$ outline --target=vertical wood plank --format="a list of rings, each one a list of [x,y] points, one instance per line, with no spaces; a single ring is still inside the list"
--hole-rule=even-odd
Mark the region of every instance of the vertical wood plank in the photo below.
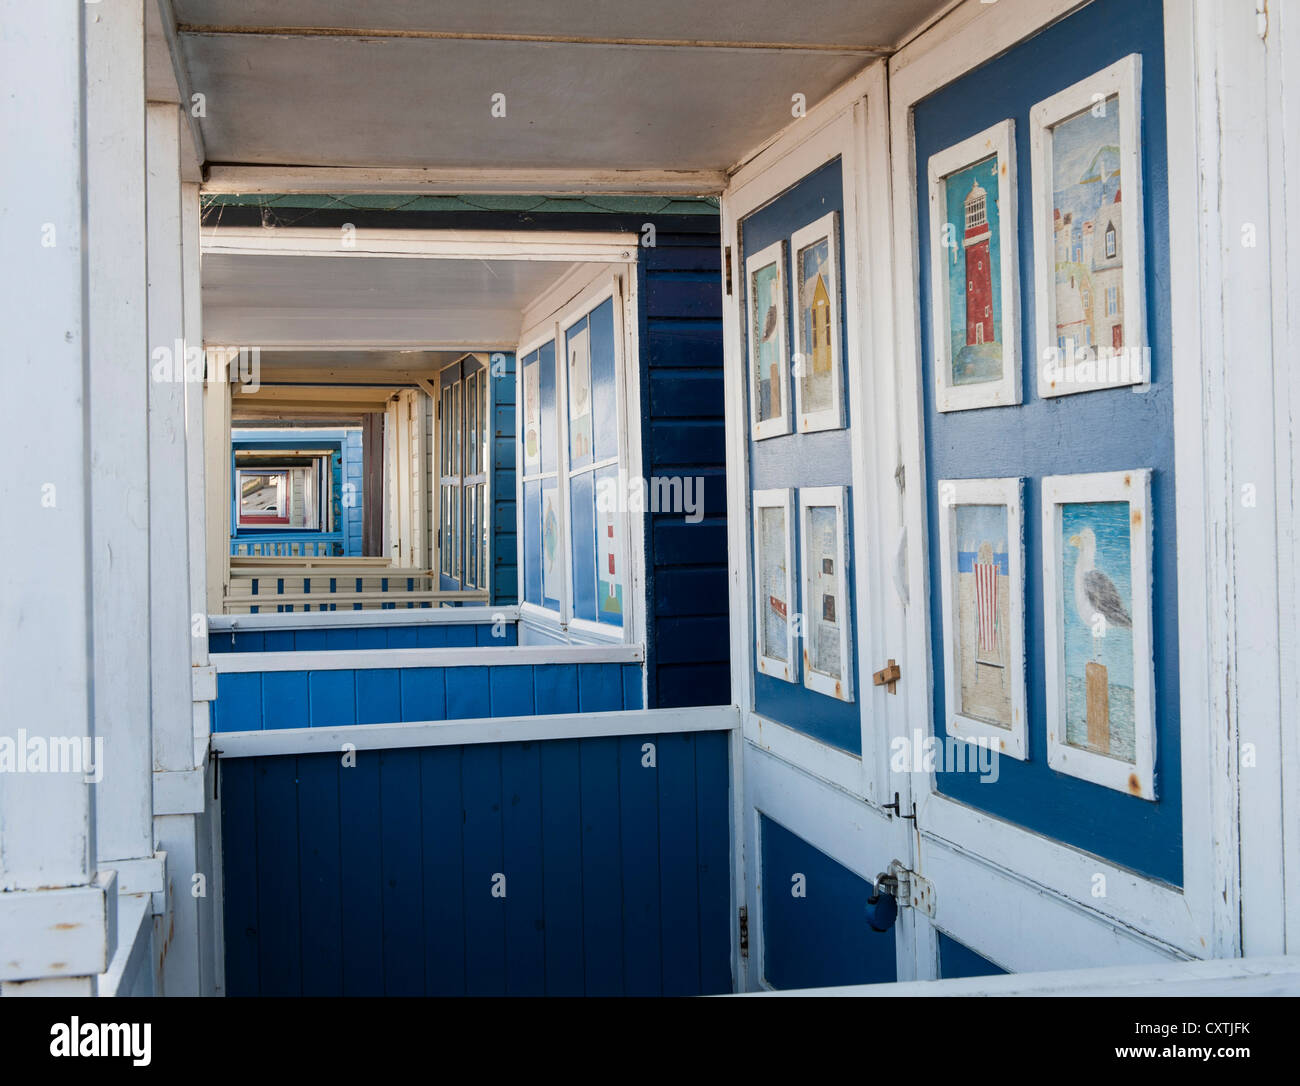
[[[426,748],[419,752],[421,777],[420,814],[423,861],[426,994],[439,996],[461,996],[466,994],[464,883],[462,830],[464,817],[461,784],[461,747]]]
[[[491,666],[490,673],[491,715],[495,717],[532,715],[534,710],[532,665]]]
[[[301,951],[299,929],[299,885],[296,765],[296,756],[259,759],[256,788],[259,963],[259,994],[272,996],[301,995]]]
[[[582,826],[582,867],[583,931],[586,991],[589,996],[623,995],[622,928],[622,870],[618,821],[614,816],[619,809],[618,774],[618,740],[611,738],[589,738],[579,740]]]
[[[356,673],[356,724],[399,722],[401,718],[401,697],[398,669],[359,669]]]
[[[426,991],[423,909],[423,881],[421,827],[416,815],[420,805],[420,766],[418,750],[383,751],[379,756],[383,916],[383,958],[385,995],[422,996]]]
[[[400,678],[401,699],[400,716],[401,721],[441,720],[446,718],[446,698],[444,669],[438,668],[401,669]]]
[[[506,901],[507,994],[512,995],[541,996],[545,994],[545,936],[543,898],[543,861],[541,819],[541,778],[540,743],[518,743],[501,746],[504,870],[508,876],[508,895]]]
[[[663,991],[665,995],[686,995],[698,993],[700,984],[699,951],[699,883],[697,869],[697,833],[694,747],[689,734],[662,735],[658,746],[659,776],[661,883],[661,908],[663,939]]]
[[[381,871],[378,843],[381,839],[380,804],[379,751],[357,751],[355,766],[339,768],[341,841],[343,949],[342,958],[344,995],[383,995],[383,961]]]
[[[502,849],[501,772],[500,748],[495,745],[465,746],[462,757],[462,793],[464,801],[465,942],[467,992],[472,995],[503,995],[505,990],[505,897],[501,896],[499,876],[505,875],[504,893],[509,893],[509,873],[505,871]]]
[[[258,762],[253,759],[229,759],[220,768],[222,835],[225,846],[223,859],[225,968],[226,990],[230,996],[255,996],[259,994],[259,947],[256,791],[255,778]]]
[[[342,995],[341,961],[343,932],[340,901],[341,883],[339,820],[339,761],[334,753],[297,756],[300,881],[300,917],[302,964],[302,990],[304,995]],[[227,798],[230,794],[226,781],[227,771],[223,766],[222,788]],[[227,837],[236,849],[239,843]]]
[[[660,950],[661,945],[657,751],[660,740],[658,736],[632,736],[618,739],[619,805],[619,823],[623,878],[622,936],[626,994],[632,996],[654,996],[662,993]],[[656,764],[645,766],[653,752]],[[653,751],[643,750],[649,744]]]
[[[728,734],[720,732],[700,732],[691,736],[695,757],[698,822],[697,831],[701,963],[700,994],[718,994],[732,991],[731,962],[731,849]]]
[[[544,896],[546,951],[546,995],[581,996],[585,991],[583,947],[581,827],[579,753],[577,740],[546,742],[541,749],[542,777],[542,826],[544,869]]]
[[[623,694],[620,664],[579,664],[579,683],[580,711],[585,712],[617,711],[622,708]]]
[[[348,670],[316,671],[310,673],[309,684],[310,726],[315,727],[356,724],[355,672]]]
[[[485,667],[448,668],[445,674],[447,719],[465,719],[490,716],[489,669]]]
[[[267,729],[309,727],[308,672],[266,672],[261,675],[261,710],[262,728]]]

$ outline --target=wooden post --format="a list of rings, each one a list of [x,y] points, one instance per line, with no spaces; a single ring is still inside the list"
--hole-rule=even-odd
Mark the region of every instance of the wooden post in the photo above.
[[[1090,747],[1103,752],[1108,752],[1110,748],[1108,674],[1105,665],[1089,661],[1086,665],[1086,704],[1087,740]]]

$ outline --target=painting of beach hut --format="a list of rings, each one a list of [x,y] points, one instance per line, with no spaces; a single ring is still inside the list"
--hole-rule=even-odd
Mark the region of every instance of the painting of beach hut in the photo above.
[[[787,325],[783,268],[784,260],[784,242],[777,242],[752,256],[746,261],[750,315],[748,339],[751,397],[752,431],[755,440],[789,432]]]
[[[793,523],[791,519],[793,492],[789,489],[754,491],[753,498],[755,564],[756,665],[760,673],[791,682],[795,681],[795,608],[792,596]]]
[[[795,294],[794,323],[796,413],[800,433],[842,428],[843,377],[840,363],[841,345],[838,266],[838,214],[833,212],[793,233],[791,240]]]
[[[964,505],[956,508],[957,556],[957,590],[961,713],[1009,729],[1012,723],[1012,670],[1009,639],[1010,595],[1009,536],[1006,506]]]

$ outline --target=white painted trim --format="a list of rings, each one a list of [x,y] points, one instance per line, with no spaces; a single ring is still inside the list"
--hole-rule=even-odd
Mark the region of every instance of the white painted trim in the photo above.
[[[1007,119],[930,157],[928,166],[931,267],[931,306],[936,410],[943,412],[1022,403],[1020,345],[1018,201],[1014,119]],[[1002,168],[998,170],[999,251],[1002,309],[1003,374],[1000,380],[968,385],[954,385],[951,380],[951,318],[949,284],[948,247],[942,231],[947,221],[947,177],[986,160],[993,155]]]
[[[795,683],[798,669],[798,657],[796,653],[795,618],[799,613],[797,588],[794,576],[794,493],[791,488],[754,491],[752,496],[754,557],[754,616],[765,616],[767,603],[762,597],[761,562],[757,553],[761,537],[760,526],[761,513],[767,509],[780,509],[784,516],[783,551],[785,577],[786,635],[786,655],[784,660],[765,654],[762,624],[756,630],[754,646],[754,659],[759,672],[790,683]]]
[[[322,227],[260,227],[208,226],[202,232],[202,253],[249,256],[271,255],[308,257],[373,258],[404,258],[602,263],[624,263],[635,261],[638,235],[612,232],[429,230],[399,230],[365,227],[356,229],[352,245],[345,246],[339,229]]]
[[[828,325],[831,356],[830,379],[832,403],[829,408],[816,412],[805,412],[803,401],[803,381],[801,373],[793,371],[794,405],[797,432],[804,433],[844,428],[844,383],[842,339],[842,310],[839,270],[841,266],[839,216],[838,212],[833,211],[793,233],[790,240],[790,296],[792,305],[793,337],[790,356],[800,372],[809,362],[797,348],[803,342],[802,301],[798,296],[800,279],[798,261],[800,252],[823,238],[828,239],[828,264],[830,280],[828,296]]]
[[[726,185],[726,172],[711,170],[569,170],[563,169],[322,167],[222,165],[210,165],[205,193],[258,194],[363,192],[377,194],[463,195],[468,192],[486,195],[578,195],[597,194],[614,195],[701,196],[718,195]]]
[[[1052,476],[1043,478],[1041,499],[1048,761],[1052,769],[1154,801],[1155,712],[1154,671],[1151,608],[1151,555],[1150,470],[1137,470],[1083,475]],[[1062,583],[1063,559],[1061,507],[1064,503],[1123,502],[1130,507],[1131,604],[1134,686],[1135,762],[1128,762],[1069,744],[1065,736],[1067,704],[1064,631],[1074,605],[1073,587]]]
[[[439,648],[424,648],[213,653],[210,660],[219,674],[288,671],[301,671],[473,667],[600,663],[641,663],[644,659],[644,649],[638,645],[559,646],[474,646]]]
[[[208,628],[210,633],[253,630],[291,630],[298,629],[481,624],[501,621],[512,623],[519,621],[519,606],[505,605],[500,607],[482,606],[425,608],[376,611],[330,611],[208,615]]]
[[[751,437],[755,441],[791,433],[791,395],[789,371],[789,346],[787,342],[788,276],[785,253],[785,240],[780,240],[749,256],[745,262],[744,293],[747,328],[746,334],[748,399],[750,408]],[[754,276],[760,271],[772,266],[776,268],[776,284],[774,290],[776,320],[774,328],[777,338],[777,357],[779,373],[779,386],[774,382],[773,393],[779,394],[781,412],[760,420],[758,416],[758,349],[755,331],[755,304],[752,291]]]
[[[482,718],[475,719],[213,733],[210,749],[222,758],[340,752],[347,743],[359,750],[382,750],[482,744],[737,730],[740,716],[734,707],[704,707],[700,708],[618,711],[614,712]]]
[[[72,977],[101,974],[106,970],[116,951],[118,894],[116,871],[101,869],[87,886],[30,890],[11,890],[0,894],[0,981],[15,981],[59,976]]]
[[[1022,479],[1018,478],[939,481],[939,525],[941,584],[945,658],[946,732],[951,736],[979,741],[1006,756],[1022,760],[1027,758],[1027,723],[1025,669],[1024,549]],[[954,509],[959,505],[991,505],[1005,508],[1007,517],[1009,612],[1002,621],[1008,625],[1009,669],[1012,717],[1009,728],[961,713],[959,696],[962,668],[960,641],[957,631],[956,585],[953,575],[959,552]]]
[[[1134,54],[1034,105],[1030,113],[1034,231],[1036,313],[1035,362],[1038,396],[1047,398],[1115,387],[1149,384],[1151,372],[1147,357],[1141,106],[1141,56]],[[1122,208],[1122,255],[1123,353],[1112,361],[1106,353],[1108,345],[1094,344],[1083,352],[1087,357],[1078,365],[1057,350],[1055,241],[1053,229],[1053,127],[1099,104],[1104,110],[1106,97],[1119,95],[1119,111]],[[1092,355],[1098,356],[1092,365],[1095,372],[1115,370],[1113,378],[1086,376]]]
[[[856,699],[853,684],[853,627],[857,617],[849,604],[849,552],[847,543],[848,511],[848,488],[841,486],[827,487],[803,487],[799,489],[800,595],[804,620],[802,634],[805,645],[802,654],[803,685],[808,689],[845,702],[852,702]],[[838,616],[841,675],[837,678],[811,666],[808,649],[809,629],[816,621],[810,589],[812,571],[809,562],[811,548],[807,537],[808,515],[812,508],[828,508],[835,510],[836,602],[843,612]]]
[[[100,997],[112,997],[136,995],[156,995],[152,964],[153,911],[151,907],[151,896],[146,894],[120,894],[117,915],[117,943],[115,952],[105,971],[98,976],[95,994]]]

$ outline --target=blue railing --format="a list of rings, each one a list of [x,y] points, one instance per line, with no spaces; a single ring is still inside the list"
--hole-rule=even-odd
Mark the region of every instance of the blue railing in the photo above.
[[[298,557],[342,556],[344,552],[344,532],[299,532],[277,532],[248,534],[232,538],[230,544],[230,555]]]

